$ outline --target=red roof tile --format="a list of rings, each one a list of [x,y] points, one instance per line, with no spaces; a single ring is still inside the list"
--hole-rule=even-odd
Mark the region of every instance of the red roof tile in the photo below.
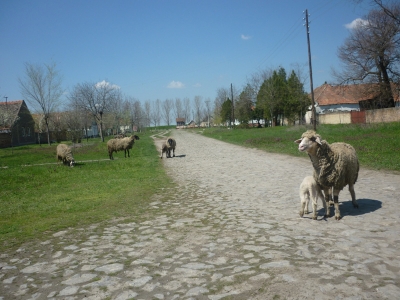
[[[335,86],[328,84],[324,84],[314,90],[314,101],[321,105],[350,104],[358,104],[360,101],[365,100],[372,99],[375,93],[376,89],[376,85],[367,84],[351,85],[344,85],[346,86],[339,85]],[[399,101],[399,97],[398,93],[394,93],[395,101]]]

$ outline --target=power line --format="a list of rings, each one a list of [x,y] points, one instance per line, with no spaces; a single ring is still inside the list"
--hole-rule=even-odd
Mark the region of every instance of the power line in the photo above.
[[[274,46],[269,54],[259,62],[257,67],[259,70],[262,66],[279,52],[286,47],[290,40],[297,36],[302,30],[300,25],[303,25],[303,17],[298,17],[293,24],[289,29],[287,33],[284,34],[282,39]],[[333,7],[337,6],[338,2],[342,2],[342,0],[331,0],[324,3],[320,2],[318,6],[313,7],[313,16],[317,16],[311,19],[313,21],[317,20],[330,11]],[[311,24],[311,21],[308,23]]]

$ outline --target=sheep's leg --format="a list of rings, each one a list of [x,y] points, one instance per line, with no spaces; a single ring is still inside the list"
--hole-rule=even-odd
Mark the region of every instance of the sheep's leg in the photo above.
[[[127,151],[128,155],[128,157],[130,157],[130,153],[128,149]]]
[[[313,214],[312,218],[313,220],[317,220],[317,203],[318,195],[316,190],[312,189],[311,189],[310,193],[310,197],[312,201],[313,210]]]
[[[329,188],[328,190],[329,200],[328,202],[329,206],[333,207],[334,206],[334,202],[332,192],[332,188]]]
[[[338,190],[334,189],[333,192],[334,203],[335,213],[335,219],[340,221],[341,217],[339,206],[339,194],[340,190]]]
[[[301,201],[301,208],[299,213],[301,218],[302,217],[303,217],[305,209],[308,205],[309,200],[308,195],[309,194],[302,194],[300,195]]]
[[[324,198],[323,202],[325,210],[325,217],[330,217],[330,208],[327,204],[329,203],[331,198],[330,193],[331,188],[324,188]]]
[[[354,188],[354,184],[349,184],[349,191],[351,195],[352,199],[352,203],[354,208],[358,208],[358,205],[356,199]]]
[[[321,191],[319,191],[317,192],[318,196],[319,197],[321,198],[325,213],[324,216],[326,217],[329,213],[328,209],[327,204],[323,195]]]
[[[309,199],[309,194],[308,192],[305,196],[305,202],[304,213],[307,214],[309,213],[308,209],[309,205],[310,197]]]
[[[175,149],[173,149],[173,157],[175,157]]]

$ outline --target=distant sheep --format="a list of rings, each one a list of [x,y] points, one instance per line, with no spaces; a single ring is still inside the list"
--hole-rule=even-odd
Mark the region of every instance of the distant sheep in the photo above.
[[[162,159],[163,158],[163,154],[166,153],[166,158],[171,158],[171,150],[173,153],[173,157],[175,157],[175,153],[176,143],[175,139],[171,138],[168,138],[165,143],[162,144],[161,149],[161,154],[160,158]]]
[[[68,145],[64,144],[59,144],[56,149],[57,153],[57,157],[58,161],[62,161],[63,164],[67,164],[71,167],[73,167],[75,165],[75,161],[73,156],[72,153],[71,149]]]
[[[314,170],[314,178],[318,185],[323,188],[326,202],[331,202],[331,195],[330,188],[333,188],[333,196],[335,211],[335,219],[340,221],[341,217],[339,207],[339,192],[347,185],[349,185],[349,189],[352,199],[353,207],[358,208],[354,189],[354,185],[358,177],[359,167],[359,161],[355,150],[351,145],[344,143],[336,143],[328,144],[325,140],[321,140],[321,136],[311,129],[302,134],[301,138],[294,142],[299,144],[298,149],[303,152],[307,152],[311,160]],[[326,216],[330,215],[329,209]]]
[[[118,138],[110,139],[107,143],[108,152],[110,160],[113,160],[113,152],[116,152],[124,150],[125,157],[126,159],[126,153],[128,153],[128,157],[130,157],[130,155],[129,150],[132,149],[135,140],[137,140],[140,138],[136,135],[131,135],[133,136],[122,138]]]
[[[304,213],[308,213],[308,205],[311,198],[312,202],[313,210],[313,215],[312,219],[317,220],[317,202],[318,198],[321,198],[326,215],[327,206],[326,202],[322,193],[321,188],[317,184],[313,177],[314,176],[306,176],[301,183],[299,191],[301,202],[300,216],[303,217]]]

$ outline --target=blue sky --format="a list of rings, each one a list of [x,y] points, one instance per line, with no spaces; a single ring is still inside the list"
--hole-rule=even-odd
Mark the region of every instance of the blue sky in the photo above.
[[[46,0],[1,0],[0,5],[0,95],[3,102],[6,95],[9,100],[22,99],[18,83],[18,77],[24,77],[24,62],[39,64],[55,62],[63,78],[63,85],[68,93],[77,83],[106,81],[119,86],[123,94],[143,101],[160,99],[193,98],[197,96],[214,101],[218,88],[230,88],[230,84],[241,90],[252,75],[261,70],[284,67],[288,73],[296,63],[301,66],[308,75],[308,60],[306,30],[304,26],[304,10],[308,9],[309,15],[314,89],[325,82],[332,82],[331,67],[338,66],[337,50],[349,34],[346,24],[364,16],[371,7],[366,4],[357,5],[347,0],[204,0]],[[305,87],[309,92],[309,81]]]

